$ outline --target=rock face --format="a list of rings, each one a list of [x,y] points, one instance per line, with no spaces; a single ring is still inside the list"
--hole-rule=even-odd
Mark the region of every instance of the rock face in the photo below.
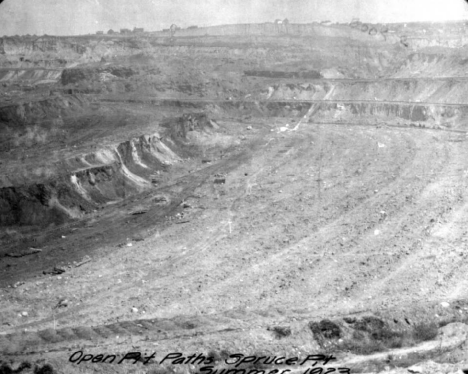
[[[76,192],[69,188],[66,183],[60,183],[53,181],[47,184],[40,184],[27,186],[9,187],[0,188],[0,226],[26,225],[47,226],[51,224],[62,224],[73,217],[78,217],[87,210],[91,211],[92,205],[83,200]]]
[[[178,152],[184,153],[183,145],[188,141],[187,134],[194,131],[210,131],[218,126],[204,114],[189,114],[174,121],[170,121],[165,124],[166,132],[140,136],[118,144],[109,149],[104,149],[75,158],[66,161],[62,168],[68,169],[68,174],[60,173],[52,179],[41,184],[0,188],[0,225],[44,225],[64,223],[67,219],[79,217],[105,203],[127,198],[134,194],[150,189],[152,176],[155,172],[162,171],[182,160]]]
[[[81,96],[57,96],[53,97],[49,97],[33,101],[21,100],[0,106],[0,124],[3,126],[22,128],[36,123],[40,121],[52,121],[62,116],[69,115],[87,105],[87,99]]]
[[[66,69],[62,72],[61,79],[61,83],[64,85],[73,84],[77,83],[81,81],[92,80],[119,78],[129,78],[137,73],[129,67],[121,66],[112,66],[107,68],[90,69],[82,68],[72,68]]]

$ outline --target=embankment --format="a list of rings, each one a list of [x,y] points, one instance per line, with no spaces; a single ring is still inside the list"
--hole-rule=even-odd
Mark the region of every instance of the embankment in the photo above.
[[[56,166],[56,174],[44,181],[18,186],[6,186],[0,189],[0,225],[28,225],[47,226],[51,224],[61,224],[72,218],[77,218],[109,202],[120,200],[158,185],[160,181],[159,176],[169,170],[170,166],[180,162],[187,153],[183,146],[188,146],[192,150],[193,146],[189,144],[190,132],[196,132],[210,134],[217,126],[203,114],[192,114],[170,120],[163,124],[161,133],[145,135],[122,142],[111,147],[68,159]]]

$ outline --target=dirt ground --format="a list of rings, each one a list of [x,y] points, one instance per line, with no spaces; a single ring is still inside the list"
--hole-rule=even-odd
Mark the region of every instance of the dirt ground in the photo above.
[[[223,96],[226,105],[236,100],[246,107],[242,110],[209,103],[209,96],[201,105],[192,94],[193,103],[142,102],[101,100],[97,112],[86,106],[64,119],[67,137],[28,148],[29,158],[19,162],[17,155],[24,153],[24,147],[2,153],[4,175],[21,186],[44,179],[38,168],[60,176],[62,162],[144,134],[165,132],[164,121],[203,110],[219,127],[210,131],[191,129],[187,136],[168,144],[182,159],[164,170],[156,183],[122,198],[107,201],[62,224],[52,224],[44,227],[12,225],[3,227],[0,266],[0,358],[15,365],[25,360],[39,364],[50,363],[59,373],[145,373],[158,367],[137,365],[73,364],[68,359],[75,351],[122,355],[132,351],[156,353],[159,358],[170,352],[196,353],[221,352],[305,357],[325,350],[310,329],[310,321],[337,320],[373,315],[391,323],[392,328],[404,330],[423,322],[445,325],[459,320],[455,327],[446,326],[446,339],[440,331],[433,343],[367,357],[334,347],[340,366],[359,372],[409,372],[406,367],[424,361],[423,372],[456,372],[467,365],[465,321],[468,321],[468,227],[468,156],[466,124],[461,121],[464,107],[459,108],[449,128],[421,119],[428,127],[406,125],[403,113],[398,127],[393,114],[372,124],[368,117],[338,121],[335,112],[317,116],[315,104],[305,100],[300,110],[265,107]],[[250,78],[247,83],[238,78],[234,85],[266,94],[271,78]],[[279,337],[274,326],[286,326],[290,333]],[[92,102],[101,96],[83,95],[83,101]],[[278,78],[277,84],[293,84],[286,78]],[[137,173],[142,167],[133,162],[131,172]],[[30,247],[40,249],[35,253],[25,253]],[[418,350],[427,356],[412,357]],[[182,370],[197,371],[188,364]],[[81,121],[74,126],[72,117]]]

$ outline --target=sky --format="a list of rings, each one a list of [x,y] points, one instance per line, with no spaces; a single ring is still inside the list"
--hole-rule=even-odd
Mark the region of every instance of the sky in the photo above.
[[[0,5],[0,36],[5,35],[45,34],[52,35],[75,35],[91,33],[101,30],[106,32],[110,29],[118,30],[122,28],[144,27],[147,31],[157,31],[168,27],[174,23],[182,28],[194,25],[203,26],[238,23],[253,23],[272,22],[276,19],[288,18],[291,23],[306,23],[317,21],[330,20],[334,22],[349,22],[354,18],[358,18],[362,21],[375,23],[459,20],[468,20],[468,0],[132,0],[4,0]]]

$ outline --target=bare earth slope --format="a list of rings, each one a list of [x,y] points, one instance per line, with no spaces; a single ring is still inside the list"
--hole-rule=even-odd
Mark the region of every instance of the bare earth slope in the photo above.
[[[338,372],[407,372],[406,367],[417,364],[422,372],[459,372],[465,366],[468,312],[467,249],[468,190],[467,107],[463,71],[466,49],[442,41],[437,52],[426,47],[415,28],[409,43],[401,44],[398,24],[392,39],[353,30],[347,37],[343,27],[297,26],[276,35],[276,30],[261,25],[250,28],[211,28],[199,35],[186,30],[174,38],[160,35],[4,40],[0,80],[3,84],[0,108],[1,157],[0,168],[0,360],[13,369],[26,360],[39,368],[49,362],[57,373],[111,373],[200,372],[201,365],[157,365],[167,352],[210,355],[220,360],[228,354],[299,357],[322,353],[333,354],[339,359],[326,365]],[[76,351],[92,354],[158,353],[153,365],[134,364],[72,363],[68,358]],[[282,366],[301,373],[311,366]],[[277,366],[257,365],[256,369],[271,371]],[[43,75],[46,68],[54,68],[58,73]],[[10,73],[16,69],[28,70],[20,75]]]

